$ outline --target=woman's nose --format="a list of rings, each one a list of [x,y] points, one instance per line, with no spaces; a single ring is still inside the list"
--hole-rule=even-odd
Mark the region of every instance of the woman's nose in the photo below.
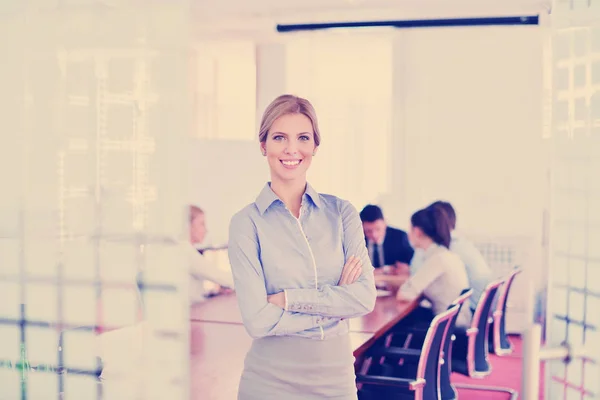
[[[285,152],[288,154],[292,155],[297,153],[297,149],[292,145],[290,145],[286,147]]]

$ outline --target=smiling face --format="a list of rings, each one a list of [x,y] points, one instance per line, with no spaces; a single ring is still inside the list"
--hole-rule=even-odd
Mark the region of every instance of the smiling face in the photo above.
[[[303,114],[299,113],[292,113],[283,115],[274,121],[269,130],[265,141],[261,143],[261,149],[263,153],[267,158],[271,174],[271,180],[283,182],[301,179],[306,180],[306,173],[311,163],[313,156],[317,149],[311,120]]]

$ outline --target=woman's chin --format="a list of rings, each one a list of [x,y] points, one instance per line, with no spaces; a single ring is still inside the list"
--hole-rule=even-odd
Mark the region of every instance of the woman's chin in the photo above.
[[[292,181],[300,179],[306,180],[306,173],[305,171],[295,170],[286,170],[282,171],[277,171],[276,175],[278,179],[282,180],[283,181]]]

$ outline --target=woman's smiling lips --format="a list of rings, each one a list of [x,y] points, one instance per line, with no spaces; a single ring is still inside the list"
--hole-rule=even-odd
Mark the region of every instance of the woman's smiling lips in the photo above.
[[[302,161],[303,160],[297,159],[293,159],[295,160],[280,160],[280,161],[285,168],[290,169],[294,169],[299,166]]]

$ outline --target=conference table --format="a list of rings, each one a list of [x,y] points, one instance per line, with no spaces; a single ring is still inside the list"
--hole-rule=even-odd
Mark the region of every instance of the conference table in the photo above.
[[[215,297],[193,306],[190,312],[191,340],[190,354],[191,384],[191,398],[201,400],[236,400],[237,389],[243,366],[244,358],[252,342],[243,325],[235,294],[227,294]],[[392,327],[417,307],[420,301],[398,302],[393,295],[378,297],[373,311],[367,315],[349,320],[351,342],[356,360],[360,360],[363,353]]]

